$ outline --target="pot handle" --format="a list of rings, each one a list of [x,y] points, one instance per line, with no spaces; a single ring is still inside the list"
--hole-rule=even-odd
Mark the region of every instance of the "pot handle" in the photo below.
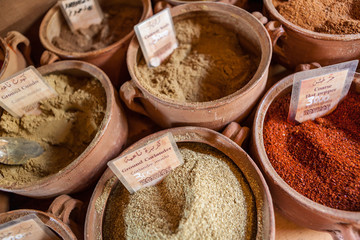
[[[166,8],[172,8],[172,5],[165,1],[159,1],[155,4],[154,9],[154,13],[157,13],[165,9]]]
[[[334,240],[359,240],[360,238],[360,226],[357,227],[353,225],[347,224],[338,224],[339,228],[340,231],[329,231],[329,232],[332,236]]]
[[[295,71],[296,72],[304,71],[312,69],[321,68],[321,65],[320,64],[316,62],[311,62],[313,63],[305,64],[300,64],[296,66]]]
[[[69,226],[75,235],[80,239],[82,239],[82,232],[79,224],[77,223],[81,222],[82,214],[83,203],[79,200],[74,199],[67,195],[61,195],[54,200],[50,206],[47,212],[55,216],[61,220],[64,223]],[[73,212],[77,215],[72,215],[74,219],[74,221],[70,220],[70,216]]]
[[[268,23],[268,21],[267,17],[266,17],[261,13],[257,11],[253,11],[255,12],[250,13],[255,17],[264,25]]]
[[[42,54],[40,58],[40,65],[42,66],[53,63],[56,61],[60,60],[59,56],[56,54],[50,51],[46,50],[42,53]]]
[[[33,63],[30,57],[31,50],[30,41],[23,35],[19,32],[15,31],[11,31],[7,33],[7,35],[4,40],[13,51],[16,52],[19,44],[23,44],[24,45],[24,49],[21,50],[22,53],[28,65],[33,65]]]
[[[232,140],[240,146],[241,146],[248,136],[249,136],[250,130],[248,127],[241,127],[238,123],[234,122],[232,122],[224,129],[225,130],[221,133]]]
[[[284,51],[281,47],[277,45],[277,42],[280,37],[285,36],[286,33],[284,29],[281,24],[277,21],[269,21],[265,26],[266,29],[270,36],[271,42],[273,47],[274,53],[278,54],[280,56],[284,57],[285,55]]]
[[[132,80],[125,82],[120,88],[120,92],[119,90],[120,96],[121,98],[129,109],[133,111],[144,115],[149,117],[149,116],[141,102],[138,100],[144,97],[140,90],[134,85],[133,80]]]

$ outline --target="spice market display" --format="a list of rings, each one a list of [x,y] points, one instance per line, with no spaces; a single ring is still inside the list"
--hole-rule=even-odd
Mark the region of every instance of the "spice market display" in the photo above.
[[[358,65],[360,58],[360,0],[213,0],[209,1],[143,0],[36,0],[29,2],[0,0],[0,180],[0,239],[259,239],[360,240],[360,75],[352,67],[337,68],[337,63]],[[301,99],[311,101],[305,105],[318,104],[311,109],[325,109],[323,104],[336,103],[334,108],[312,119],[298,122],[291,119],[293,105],[298,113],[302,111]],[[315,79],[314,85],[328,84],[318,98],[304,86],[306,81]],[[313,68],[324,69],[323,73],[313,77]],[[299,69],[308,79],[297,79]],[[329,93],[336,92],[344,93],[336,99]],[[46,91],[54,93],[45,96]]]

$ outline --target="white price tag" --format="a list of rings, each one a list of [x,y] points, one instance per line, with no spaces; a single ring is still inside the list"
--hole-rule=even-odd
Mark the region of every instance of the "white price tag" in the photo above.
[[[160,12],[140,23],[135,26],[134,29],[137,37],[145,59],[149,67],[156,67],[160,65],[162,61],[168,57],[178,46],[175,32],[171,14],[169,9],[167,8]]]
[[[0,106],[4,108],[8,112],[16,117],[21,117],[25,114],[37,114],[41,112],[38,108],[38,102],[44,99],[55,96],[57,95],[56,91],[49,86],[42,77],[40,73],[32,66],[27,68],[4,80],[0,82]]]
[[[300,123],[309,120],[324,116],[334,110],[338,104],[348,92],[352,82],[358,62],[358,60],[342,63],[321,68],[297,73],[294,75],[294,79],[289,114],[289,120],[291,121]]]
[[[74,31],[80,28],[87,28],[93,24],[100,24],[104,17],[101,9],[97,1],[98,0],[60,0],[59,3],[62,10],[64,16],[71,30]]]
[[[108,165],[130,193],[133,193],[144,187],[155,185],[175,168],[183,164],[183,160],[175,141],[171,133],[169,133],[149,143],[143,147],[139,148],[124,156],[121,156],[109,162]]]

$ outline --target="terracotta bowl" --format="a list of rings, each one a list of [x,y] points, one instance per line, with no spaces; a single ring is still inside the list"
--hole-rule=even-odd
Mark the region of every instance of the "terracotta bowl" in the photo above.
[[[130,109],[149,117],[160,126],[165,128],[177,126],[192,125],[211,128],[212,129],[219,129],[223,127],[231,121],[240,121],[246,117],[254,106],[265,88],[272,51],[270,40],[263,25],[252,15],[246,11],[228,4],[216,3],[193,3],[180,5],[175,7],[170,10],[175,22],[179,20],[190,18],[197,16],[204,16],[209,17],[222,24],[233,28],[238,35],[243,47],[257,56],[261,57],[257,70],[252,78],[245,86],[234,93],[217,100],[206,102],[198,102],[180,103],[159,98],[144,88],[139,82],[134,72],[134,68],[141,56],[141,51],[136,37],[130,43],[127,55],[127,61],[128,67],[132,80],[125,83],[121,86],[120,93],[121,98]]]
[[[28,39],[18,32],[14,31],[10,31],[4,39],[0,37],[0,58],[3,62],[0,71],[0,80],[6,79],[8,77],[25,68],[29,64],[31,64],[30,55],[30,43]],[[18,48],[23,45],[22,51]]]
[[[182,127],[164,130],[148,136],[139,141],[124,151],[122,155],[126,154],[154,139],[166,133],[171,132],[174,138],[177,143],[186,142],[205,143],[219,150],[228,156],[237,165],[244,175],[253,191],[256,203],[257,215],[257,220],[256,239],[274,239],[275,234],[274,217],[271,198],[265,182],[258,168],[247,154],[238,144],[242,144],[246,130],[235,124],[230,126],[223,133],[230,137],[235,140],[234,141],[217,132],[209,129],[198,127]],[[112,190],[119,184],[121,184],[111,170],[108,168],[99,181],[95,189],[91,198],[87,213],[85,227],[85,239],[102,239],[103,223],[105,210],[109,196]]]
[[[274,55],[281,64],[294,70],[297,65],[316,62],[324,66],[360,58],[360,34],[354,34],[340,35],[320,33],[305,29],[298,26],[285,19],[275,8],[271,0],[263,0],[264,11],[273,21],[269,22],[266,27],[271,37],[274,51]]]
[[[1,190],[15,193],[26,196],[38,198],[47,198],[58,195],[70,193],[82,190],[97,180],[105,169],[107,161],[118,155],[127,138],[128,128],[125,116],[118,100],[117,94],[105,73],[95,66],[85,62],[79,61],[61,61],[38,68],[39,72],[43,75],[54,73],[62,73],[75,76],[88,77],[94,77],[100,81],[106,93],[106,111],[98,131],[94,138],[82,154],[75,159],[66,167],[56,174],[50,175],[40,180],[29,185],[7,188],[0,186]]]
[[[264,145],[263,134],[263,125],[266,114],[270,106],[275,99],[291,92],[293,80],[293,74],[281,80],[270,89],[263,98],[258,106],[255,117],[252,133],[251,149],[252,155],[260,167],[268,183],[273,199],[275,205],[283,215],[300,225],[319,231],[327,231],[332,234],[335,239],[356,239],[360,239],[360,212],[350,211],[345,211],[331,208],[315,202],[302,195],[290,187],[276,172],[272,166],[267,156]],[[360,93],[360,81],[354,79],[353,85]]]
[[[52,39],[60,34],[61,24],[66,23],[59,6],[56,5],[49,10],[43,19],[40,26],[39,34],[42,45],[49,51],[45,52],[41,58],[41,64],[44,65],[52,62],[57,59],[80,60],[94,64],[104,70],[109,77],[116,88],[120,87],[120,83],[124,82],[128,75],[126,65],[126,60],[125,55],[131,38],[135,35],[133,30],[124,37],[116,42],[104,48],[97,50],[86,52],[69,52],[58,48],[52,44]],[[140,22],[152,15],[151,0],[138,0],[134,1],[118,0],[111,0],[114,2],[130,4],[136,6],[142,6],[142,15],[139,21]],[[105,0],[100,0],[99,3],[105,2]]]

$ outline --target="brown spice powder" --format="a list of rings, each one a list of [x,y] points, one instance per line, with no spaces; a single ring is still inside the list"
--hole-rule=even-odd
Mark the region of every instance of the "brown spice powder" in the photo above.
[[[360,33],[360,1],[356,0],[272,0],[275,7],[282,16],[289,21],[303,28],[316,32],[332,34],[356,34]]]
[[[180,143],[179,148],[184,160],[184,164],[173,171],[158,185],[142,189],[132,195],[119,183],[110,196],[105,212],[103,226],[103,239],[253,239],[256,234],[256,211],[254,197],[244,177],[237,167],[226,155],[207,145],[199,143]]]
[[[207,18],[201,17],[187,19],[175,22],[175,28],[179,46],[171,55],[171,56],[158,67],[154,68],[148,68],[143,58],[135,67],[135,74],[140,83],[153,94],[161,98],[169,100],[174,100],[178,102],[203,102],[215,100],[229,95],[246,85],[256,71],[258,59],[254,56],[247,53],[242,49],[236,35],[232,30],[224,28],[221,24],[213,22]]]

